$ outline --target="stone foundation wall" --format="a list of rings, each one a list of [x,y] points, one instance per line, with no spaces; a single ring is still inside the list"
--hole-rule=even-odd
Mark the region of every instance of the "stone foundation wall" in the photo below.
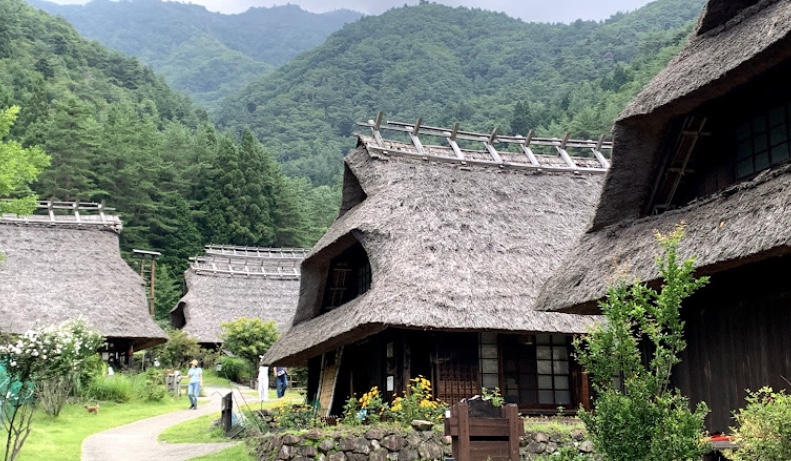
[[[434,430],[417,431],[398,428],[377,426],[369,428],[337,428],[325,430],[314,429],[303,433],[271,433],[260,436],[258,440],[257,457],[259,461],[394,461],[443,460],[452,456],[450,443],[451,439]],[[585,438],[585,432],[580,430],[572,432],[570,436],[541,432],[529,433],[520,439],[520,451],[521,459],[526,461],[533,460],[542,455],[549,455],[567,446],[575,447],[579,453],[588,454],[593,453],[593,444]]]
[[[375,427],[362,431],[353,430],[337,431],[328,431],[312,430],[302,434],[265,434],[258,439],[257,459],[261,461],[289,460],[300,461],[316,460],[323,461],[395,461],[440,460],[451,456],[450,437],[446,437],[433,430],[419,432],[399,429],[388,429]]]
[[[550,455],[557,452],[565,447],[574,447],[581,454],[593,454],[594,449],[592,441],[586,439],[586,433],[582,430],[574,430],[567,437],[558,433],[544,432],[534,432],[528,433],[520,439],[520,458],[523,460],[533,460],[543,455]]]

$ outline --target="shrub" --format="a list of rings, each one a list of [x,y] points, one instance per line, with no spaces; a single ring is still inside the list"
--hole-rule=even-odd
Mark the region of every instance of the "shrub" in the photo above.
[[[167,394],[167,390],[164,384],[164,378],[161,371],[157,369],[150,369],[145,372],[135,376],[133,380],[134,396],[137,399],[147,401],[161,401]]]
[[[166,367],[171,367],[177,369],[182,369],[192,360],[198,358],[200,354],[200,348],[196,339],[189,336],[184,331],[177,329],[168,329],[168,341],[151,349],[152,354],[160,361],[161,366]]]
[[[272,413],[277,424],[281,429],[290,430],[302,430],[318,426],[317,412],[316,408],[305,404],[299,404],[297,405],[285,405],[274,409]]]
[[[81,397],[86,395],[92,381],[97,378],[107,374],[108,364],[103,360],[99,354],[94,354],[85,361],[82,368],[79,370],[74,383],[74,395],[81,396]]]
[[[101,376],[94,379],[91,383],[88,389],[87,398],[104,401],[113,401],[119,403],[129,402],[135,395],[135,385],[132,379],[125,374],[117,373],[115,375],[109,376]]]
[[[246,360],[238,357],[220,357],[218,360],[222,367],[219,375],[232,381],[240,383],[249,379],[255,375],[256,371],[252,364]]]
[[[243,317],[232,321],[221,323],[222,332],[221,337],[223,341],[223,348],[231,351],[236,355],[246,360],[253,366],[257,366],[261,355],[265,354],[274,342],[278,339],[279,335],[275,321],[269,321],[265,322],[259,318],[249,318]]]
[[[747,406],[737,411],[734,416],[739,428],[733,428],[733,441],[739,445],[739,449],[727,455],[734,461],[785,461],[791,459],[791,396],[786,395],[784,391],[774,392],[772,388],[765,387],[755,392],[749,392],[746,398]]]
[[[598,396],[595,401],[596,413],[580,411],[580,415],[597,450],[604,461],[675,461],[699,459],[706,449],[703,439],[703,422],[708,409],[702,402],[694,411],[690,410],[688,400],[670,386],[671,368],[680,362],[679,354],[687,347],[683,335],[684,322],[680,318],[681,301],[706,283],[707,278],[694,278],[694,258],[679,263],[677,255],[678,245],[683,235],[683,226],[668,236],[656,235],[665,255],[656,260],[663,283],[659,292],[638,281],[630,285],[621,281],[609,289],[605,301],[600,303],[606,321],[595,326],[588,335],[575,342],[578,360],[592,377],[592,386]],[[613,376],[623,376],[623,390],[613,383]],[[644,363],[641,355],[647,348],[650,352]],[[647,341],[647,347],[641,347],[642,341]]]

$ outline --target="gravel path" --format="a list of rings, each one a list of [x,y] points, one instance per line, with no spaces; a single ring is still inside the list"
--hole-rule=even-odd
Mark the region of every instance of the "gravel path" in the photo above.
[[[186,409],[142,420],[95,434],[85,439],[82,445],[82,461],[184,461],[197,457],[213,453],[236,445],[239,442],[221,443],[175,443],[159,442],[156,437],[168,427],[208,414],[221,412],[220,397],[227,394],[230,389],[205,387],[204,392],[208,397],[199,399],[198,410]],[[238,398],[238,391],[235,391],[235,403],[243,401]],[[185,407],[190,404],[185,395],[184,401]]]

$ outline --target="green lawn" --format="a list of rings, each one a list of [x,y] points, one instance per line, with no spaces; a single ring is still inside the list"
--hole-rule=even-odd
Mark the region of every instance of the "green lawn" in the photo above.
[[[224,436],[221,428],[214,426],[214,422],[219,419],[221,413],[212,413],[168,428],[159,435],[158,440],[162,442],[177,443],[204,443],[225,442],[229,441]],[[253,452],[244,442],[234,447],[223,450],[214,454],[195,458],[189,461],[254,461]],[[255,411],[264,408],[270,408],[281,405],[296,404],[301,402],[305,399],[298,391],[288,393],[284,399],[276,399],[274,394],[270,393],[270,400],[266,402],[250,401],[247,405],[241,404],[243,411],[251,410]]]
[[[239,445],[220,451],[216,453],[191,459],[190,461],[255,461],[251,448],[241,442]]]
[[[134,401],[123,404],[111,402],[101,402],[99,417],[88,413],[81,404],[66,405],[58,418],[48,417],[41,409],[37,410],[32,423],[32,431],[20,453],[19,461],[79,461],[81,457],[81,446],[84,439],[92,434],[143,419],[183,409],[187,398],[177,399],[167,398],[161,402],[146,402]]]
[[[159,435],[158,440],[163,442],[176,443],[199,443],[226,442],[229,440],[224,437],[221,429],[212,424],[220,418],[220,413],[214,413],[187,421],[168,428]],[[245,413],[250,410],[254,411],[262,409],[267,409],[282,405],[295,404],[301,403],[303,400],[302,396],[295,392],[289,396],[288,394],[281,400],[274,398],[266,402],[252,401],[246,405],[243,403],[240,405]]]

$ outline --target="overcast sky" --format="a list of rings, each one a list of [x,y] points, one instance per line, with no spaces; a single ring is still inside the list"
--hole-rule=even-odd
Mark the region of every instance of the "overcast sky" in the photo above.
[[[449,0],[438,0],[434,2],[452,6],[463,6],[504,12],[509,15],[533,22],[569,22],[579,19],[603,20],[620,11],[631,11],[651,2],[650,0]],[[418,0],[292,0],[288,1],[252,0],[192,0],[188,2],[206,6],[208,10],[226,13],[240,13],[253,6],[270,6],[290,3],[299,5],[306,10],[316,12],[323,12],[341,8],[347,8],[367,14],[379,14],[392,7],[407,4],[416,4]],[[86,3],[86,0],[50,0],[56,3]]]

